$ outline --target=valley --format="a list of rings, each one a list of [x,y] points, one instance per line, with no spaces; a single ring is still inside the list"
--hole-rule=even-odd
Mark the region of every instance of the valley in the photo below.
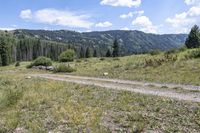
[[[179,58],[174,62],[163,62],[162,65],[154,66],[145,66],[145,59],[158,59],[164,57],[164,52],[156,55],[145,54],[114,58],[103,58],[78,59],[73,62],[65,63],[76,69],[70,73],[56,73],[44,70],[25,68],[32,62],[21,62],[17,68],[14,63],[9,66],[0,68],[0,80],[1,84],[0,88],[1,102],[0,106],[1,111],[0,116],[1,117],[0,126],[1,132],[83,132],[129,132],[127,131],[140,132],[196,132],[200,131],[198,122],[200,117],[199,108],[200,92],[199,87],[199,68],[199,59],[185,59],[193,50],[185,50],[187,51],[171,53]],[[53,66],[59,65],[59,62],[53,62]],[[108,76],[103,74],[108,72]],[[181,123],[177,123],[177,121],[182,121]]]

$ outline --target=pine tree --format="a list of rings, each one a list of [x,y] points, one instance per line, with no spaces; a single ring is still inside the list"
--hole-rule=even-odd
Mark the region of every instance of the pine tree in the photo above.
[[[111,57],[112,55],[110,50],[109,48],[106,54],[106,57]]]
[[[196,25],[193,27],[192,28],[187,39],[186,40],[185,44],[187,47],[188,48],[196,48],[200,47],[200,31],[198,26]]]
[[[114,40],[113,49],[113,55],[112,53],[113,57],[119,57],[119,45],[117,39]]]
[[[85,52],[83,47],[81,47],[80,52],[80,58],[85,58]]]
[[[5,37],[4,36],[0,38],[0,49],[1,63],[2,66],[6,66],[9,65],[8,52],[8,44],[5,43],[7,43]]]
[[[87,47],[86,52],[86,58],[88,58],[92,57],[91,50],[89,47]]]
[[[97,51],[98,50],[94,49],[93,57],[97,57],[98,55],[97,56]]]

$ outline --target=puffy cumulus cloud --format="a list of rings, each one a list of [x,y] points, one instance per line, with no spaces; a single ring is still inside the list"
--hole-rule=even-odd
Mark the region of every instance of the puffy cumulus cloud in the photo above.
[[[185,3],[189,6],[191,7],[186,11],[181,13],[176,14],[172,17],[168,17],[166,20],[167,23],[171,25],[171,30],[173,27],[174,31],[174,32],[181,33],[187,33],[189,32],[191,27],[196,24],[200,23],[200,0],[184,0]]]
[[[200,0],[185,0],[185,3],[188,5],[200,5]]]
[[[28,10],[22,10],[20,14],[20,17],[23,19],[31,19],[32,17],[32,13],[30,9],[26,9]]]
[[[141,16],[137,17],[134,21],[133,19],[132,24],[133,25],[138,29],[144,32],[151,33],[157,33],[157,29],[158,27],[153,25],[149,18],[145,16]]]
[[[189,32],[190,28],[195,24],[196,24],[200,23],[200,6],[192,6],[188,11],[177,14],[174,15],[176,16],[169,18],[167,18],[166,21],[168,23],[174,28],[176,32],[180,33],[182,32],[186,33]],[[190,2],[190,4],[194,2],[195,1],[187,1],[189,5]]]
[[[185,13],[177,14],[173,17],[175,18],[167,18],[166,21],[167,22],[171,24],[174,28],[180,27],[187,26],[190,24],[194,23],[195,20],[192,19],[187,17],[187,13],[183,12]]]
[[[139,7],[141,4],[141,0],[101,0],[101,3],[99,4],[104,5],[108,5],[118,7],[118,6],[125,7],[130,7],[128,8],[133,7]]]
[[[55,25],[71,27],[76,28],[76,27],[81,28],[90,28],[93,24],[92,22],[88,21],[88,20],[90,16],[83,14],[79,14],[69,11],[64,10],[48,9],[44,9],[33,12],[29,9],[21,11],[20,16],[23,20],[24,19],[40,23]]]
[[[110,27],[113,25],[111,22],[107,21],[103,22],[100,22],[95,25],[97,27],[105,28]]]
[[[191,7],[187,13],[188,15],[193,17],[196,16],[200,16],[200,6],[193,6],[195,7]]]
[[[129,12],[128,14],[124,14],[120,15],[120,18],[124,19],[128,18],[132,18],[135,14],[136,15],[140,16],[145,13],[144,12],[142,9],[141,11]]]

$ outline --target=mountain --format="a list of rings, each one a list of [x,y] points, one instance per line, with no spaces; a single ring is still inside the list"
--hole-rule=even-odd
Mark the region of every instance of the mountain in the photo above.
[[[128,55],[132,54],[143,53],[157,49],[162,50],[162,51],[169,50],[174,48],[178,48],[185,42],[187,35],[185,34],[163,34],[165,35],[150,34],[139,31],[127,31],[117,30],[107,31],[89,32],[79,33],[79,32],[64,30],[58,30],[54,31],[48,30],[30,30],[22,29],[18,30],[12,31],[15,36],[26,36],[38,38],[40,39],[53,41],[60,42],[73,45],[80,48],[81,46],[85,48],[87,47],[91,47],[95,49],[98,49],[101,53],[105,54],[109,47],[111,50],[114,39],[117,39],[120,45],[121,49],[121,54],[124,55]]]

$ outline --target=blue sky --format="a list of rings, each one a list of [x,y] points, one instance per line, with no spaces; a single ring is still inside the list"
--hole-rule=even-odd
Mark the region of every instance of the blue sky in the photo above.
[[[188,33],[189,29],[195,24],[200,25],[200,0],[1,0],[0,9],[0,29],[7,29],[7,30],[24,28],[27,29],[39,29],[60,30],[58,29],[74,30],[82,32],[93,31],[116,30],[139,30],[150,33],[164,34],[171,33]]]

